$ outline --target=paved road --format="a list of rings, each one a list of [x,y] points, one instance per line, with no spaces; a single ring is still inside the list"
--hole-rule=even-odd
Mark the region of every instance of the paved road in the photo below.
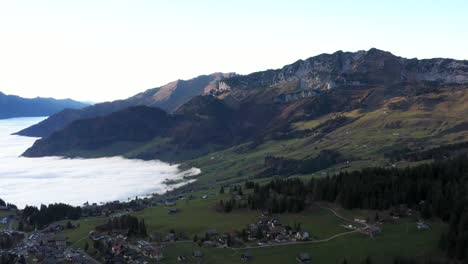
[[[90,255],[83,251],[84,250],[78,249],[80,250],[76,250],[79,251],[86,259],[86,263],[98,264],[102,264],[96,260],[90,256]]]
[[[275,244],[267,244],[259,246],[252,246],[240,248],[231,248],[234,250],[242,250],[249,249],[262,248],[275,247],[291,245],[295,245],[310,244],[327,242],[335,238],[353,233],[357,233],[359,231],[354,230],[338,234],[335,235],[325,239],[316,240],[301,242],[291,242]]]
[[[166,242],[158,243],[161,245],[175,244],[186,243],[193,243],[193,241],[191,240],[181,240],[177,241],[171,242]]]
[[[262,248],[277,247],[282,246],[295,245],[312,244],[319,243],[328,242],[338,237],[339,237],[354,233],[358,233],[361,231],[355,230],[346,232],[340,233],[324,239],[300,242],[292,242],[273,244],[269,244],[253,246],[238,248],[231,247],[232,250],[235,251],[251,249]],[[337,217],[341,219],[346,221],[355,223],[363,226],[363,228],[370,226],[366,223],[358,222],[348,218],[344,217],[339,214],[333,209],[316,204],[320,208],[327,210],[333,213]],[[161,245],[175,244],[182,243],[194,243],[190,240],[181,240],[183,241],[167,242],[161,243]],[[90,257],[94,262],[92,263],[99,264],[98,262]]]

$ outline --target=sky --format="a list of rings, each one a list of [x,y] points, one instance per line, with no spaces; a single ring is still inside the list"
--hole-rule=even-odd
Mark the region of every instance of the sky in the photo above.
[[[66,0],[0,0],[0,91],[25,97],[41,97],[71,98],[85,101],[98,102],[126,98],[147,89],[160,86],[177,79],[187,79],[214,72],[235,72],[243,74],[280,67],[295,61],[323,53],[331,53],[339,50],[350,51],[365,50],[375,47],[404,57],[417,58],[447,57],[468,60],[468,36],[466,28],[468,24],[468,1],[464,0],[329,0],[325,1],[303,0],[215,0]]]

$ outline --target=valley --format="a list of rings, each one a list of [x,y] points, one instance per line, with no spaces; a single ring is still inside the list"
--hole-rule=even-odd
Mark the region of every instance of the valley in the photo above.
[[[52,226],[51,239],[66,238],[65,248],[78,250],[100,262],[155,263],[236,263],[243,261],[255,263],[311,263],[441,263],[445,260],[461,261],[465,259],[463,234],[466,175],[468,94],[466,77],[467,62],[447,59],[405,59],[381,50],[372,49],[365,51],[324,54],[271,70],[244,75],[211,75],[174,83],[124,100],[89,107],[74,113],[60,112],[18,134],[45,133],[22,156],[29,159],[43,159],[49,156],[61,156],[74,160],[127,158],[129,162],[142,163],[163,160],[183,171],[199,170],[199,174],[186,174],[165,180],[159,194],[99,203],[87,202],[79,207],[59,205],[16,211],[12,206],[13,219],[28,232],[37,228],[44,231]],[[173,103],[171,110],[158,108],[160,101],[151,101],[163,90],[166,99],[184,81],[196,91]],[[33,259],[42,257],[39,249],[30,255]],[[149,183],[134,184],[141,189]]]

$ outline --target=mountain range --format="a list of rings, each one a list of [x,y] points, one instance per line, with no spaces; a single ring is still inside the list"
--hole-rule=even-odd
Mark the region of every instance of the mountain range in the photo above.
[[[59,100],[51,98],[41,98],[39,97],[30,99],[17,96],[13,95],[7,95],[1,92],[0,93],[0,119],[12,118],[17,117],[30,117],[49,116],[54,114],[65,109],[77,109],[82,108],[88,105],[88,104],[76,101],[69,99],[63,99]]]
[[[81,115],[101,106],[92,106],[79,111],[74,119],[66,111],[53,116],[37,126],[45,137],[37,142],[23,154],[30,157],[54,155],[89,157],[121,155],[131,158],[158,159],[169,161],[188,161],[192,164],[203,168],[208,173],[223,173],[216,180],[231,179],[243,171],[260,174],[271,166],[271,155],[295,160],[332,159],[326,162],[330,167],[349,166],[359,167],[361,163],[383,165],[390,163],[394,153],[421,151],[442,145],[468,141],[468,61],[438,58],[434,59],[406,59],[378,49],[371,49],[367,51],[349,52],[338,51],[332,54],[323,54],[285,66],[280,69],[263,71],[245,75],[229,75],[219,74],[206,79],[196,90],[175,103],[151,103],[140,98],[155,98],[154,91],[148,91],[121,102],[121,106],[91,116]],[[30,134],[36,128],[28,128],[20,134]],[[164,111],[153,107],[160,106]],[[119,105],[115,102],[107,104]]]
[[[221,79],[234,76],[234,73],[214,73],[207,75],[202,75],[189,80],[180,80],[174,81],[163,86],[147,90],[124,100],[119,100],[95,104],[81,109],[66,109],[33,126],[18,132],[17,135],[37,137],[46,137],[70,124],[74,121],[81,119],[91,118],[104,116],[117,111],[133,106],[145,105],[151,107],[158,107],[168,112],[173,112],[180,106],[188,101],[196,95],[208,94],[213,90],[217,89],[217,84]]]

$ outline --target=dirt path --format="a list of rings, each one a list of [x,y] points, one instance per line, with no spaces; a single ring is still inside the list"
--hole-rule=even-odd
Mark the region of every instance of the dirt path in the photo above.
[[[359,222],[355,221],[352,219],[347,218],[340,215],[334,210],[331,208],[326,207],[319,205],[321,204],[315,203],[316,206],[322,209],[327,210],[331,212],[337,217],[343,220],[354,223],[360,225],[362,225],[364,229],[370,226],[366,223]]]

